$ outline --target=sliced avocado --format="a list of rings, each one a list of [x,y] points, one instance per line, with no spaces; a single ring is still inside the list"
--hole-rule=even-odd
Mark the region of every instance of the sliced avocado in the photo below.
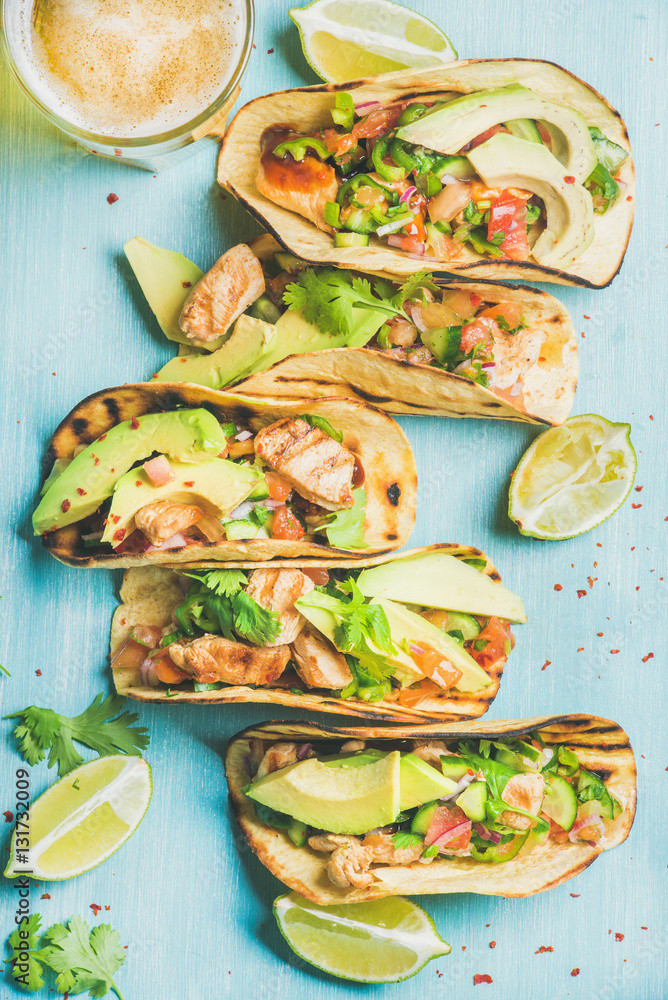
[[[400,753],[394,751],[365,766],[333,768],[315,758],[302,761],[271,773],[253,782],[245,794],[252,800],[289,815],[309,826],[340,834],[363,834],[394,821],[399,813],[400,791]]]
[[[77,455],[54,482],[39,504],[33,516],[33,527],[36,535],[74,523],[95,512],[103,501],[112,494],[116,482],[137,462],[156,452],[162,453],[177,461],[194,462],[210,459],[212,454],[219,454],[226,447],[226,438],[217,419],[207,410],[201,408],[143,415],[117,424]]]
[[[515,136],[526,141],[537,143],[543,143],[538,129],[534,121],[529,118],[521,118],[504,122],[506,128]]]
[[[467,817],[473,822],[484,822],[486,817],[487,787],[485,781],[472,781],[456,799],[456,805],[460,807]]]
[[[306,844],[308,837],[308,829],[306,825],[299,820],[293,819],[287,831],[289,837],[297,847],[302,847]]]
[[[449,755],[443,755],[441,758],[441,766],[443,774],[447,777],[451,779],[456,783],[469,771],[470,766],[460,757]]]
[[[383,751],[373,748],[369,748],[364,750],[333,757],[319,758],[330,767],[355,767],[364,766],[377,760],[386,755]]]
[[[546,781],[545,796],[541,807],[541,811],[566,831],[571,829],[575,821],[578,805],[574,789],[565,779],[558,775],[545,772],[544,776]]]
[[[413,753],[402,754],[400,766],[401,788],[400,807],[402,811],[413,808],[433,799],[445,797],[453,793],[456,788],[456,783],[443,775],[437,769],[423,761]]]
[[[275,323],[280,317],[281,313],[278,308],[266,294],[262,294],[247,310],[247,314],[253,318],[259,319],[269,323]]]
[[[495,125],[519,119],[540,120],[550,132],[553,154],[563,167],[563,173],[573,175],[580,185],[589,176],[596,165],[597,159],[592,140],[585,120],[579,113],[570,108],[552,101],[519,84],[512,84],[504,87],[467,94],[437,108],[396,132],[400,139],[446,154],[455,154],[476,137]],[[468,157],[477,169],[475,162],[468,152]]]
[[[424,607],[439,608],[501,618],[515,622],[525,622],[526,616],[521,599],[502,586],[459,559],[436,550],[410,558],[396,560],[361,572],[357,582],[362,593],[368,597],[387,597],[398,602],[409,596],[411,601]]]
[[[170,340],[185,345],[192,345],[190,341],[180,329],[179,320],[183,306],[192,289],[204,275],[201,269],[180,253],[155,246],[141,237],[135,237],[125,244],[124,251],[150,307],[166,337]],[[219,338],[202,346],[209,352],[219,347],[224,338]]]
[[[510,135],[499,133],[469,152],[469,158],[486,185],[499,188],[516,187],[531,191],[544,201],[546,213],[546,227],[530,251],[539,264],[556,268],[567,266],[584,253],[594,239],[594,213],[591,195],[579,182],[574,172],[563,166],[544,145],[529,143]]]
[[[102,543],[111,543],[115,539],[122,540],[132,528],[135,514],[146,505],[167,500],[177,503],[191,503],[204,508],[206,512],[220,518],[244,501],[257,480],[257,474],[254,470],[220,458],[213,458],[198,464],[171,462],[175,478],[163,486],[155,486],[142,468],[131,469],[117,481],[104,532],[101,539]]]
[[[411,832],[412,832],[424,837],[427,833],[434,814],[441,804],[437,801],[433,801],[422,806],[415,815],[411,824]]]
[[[402,666],[405,659],[415,669],[416,665],[410,656],[403,651],[409,643],[418,643],[423,642],[441,652],[452,665],[461,671],[462,675],[455,686],[457,690],[465,692],[478,691],[491,685],[492,681],[487,674],[455,639],[420,616],[408,610],[400,604],[386,599],[379,598],[371,601],[371,604],[379,604],[384,610],[389,623],[392,641],[399,648],[401,655],[391,653],[387,657],[390,662]]]

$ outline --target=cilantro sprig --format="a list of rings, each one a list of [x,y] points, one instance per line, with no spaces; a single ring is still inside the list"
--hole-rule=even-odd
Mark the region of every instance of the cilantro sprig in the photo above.
[[[262,607],[243,589],[248,583],[246,574],[239,570],[231,569],[208,571],[193,571],[183,574],[196,580],[189,590],[185,600],[174,612],[176,619],[182,627],[186,626],[186,634],[195,634],[193,625],[201,630],[220,634],[233,641],[235,634],[257,645],[265,645],[278,637],[282,627],[277,614]]]
[[[28,992],[37,992],[44,986],[44,967],[56,972],[55,987],[62,994],[79,994],[87,991],[92,997],[101,998],[113,991],[119,999],[123,999],[113,977],[123,964],[126,956],[117,931],[107,924],[96,925],[91,931],[88,925],[80,916],[73,916],[66,922],[54,924],[43,934],[41,947],[37,947],[41,918],[39,914],[32,914],[9,937],[8,941],[12,954],[6,961],[10,966],[14,982]]]
[[[121,712],[126,700],[123,696],[98,694],[88,708],[77,717],[66,717],[50,709],[31,706],[4,717],[10,719],[18,718],[22,720],[14,726],[14,734],[19,743],[19,751],[25,761],[32,766],[44,760],[48,751],[48,768],[58,765],[58,776],[62,777],[83,763],[84,759],[74,745],[75,741],[103,756],[115,754],[141,755],[149,743],[148,729],[133,725],[139,718],[136,713]]]

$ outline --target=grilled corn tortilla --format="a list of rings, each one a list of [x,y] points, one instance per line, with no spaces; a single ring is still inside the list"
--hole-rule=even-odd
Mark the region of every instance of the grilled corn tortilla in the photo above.
[[[506,659],[505,655],[485,670],[492,684],[476,692],[444,691],[442,696],[424,699],[418,708],[407,707],[392,701],[365,702],[351,698],[346,700],[312,690],[296,695],[288,687],[272,686],[257,687],[232,685],[220,689],[200,692],[173,686],[170,692],[142,685],[139,669],[113,668],[113,680],[119,694],[144,702],[211,704],[238,702],[271,703],[324,713],[358,717],[371,720],[412,723],[477,718],[485,713],[498,692]],[[120,591],[121,603],[114,613],[111,630],[110,652],[114,655],[135,625],[167,626],[172,620],[172,611],[185,597],[175,571],[154,566],[132,569],[126,572]],[[381,556],[364,562],[364,567],[417,558],[424,554],[439,552],[462,559],[486,559],[486,567],[481,571],[496,583],[502,582],[499,573],[483,552],[473,547],[442,543],[408,551],[395,556]],[[294,568],[295,563],[277,560],[271,563],[272,568]],[[360,562],[340,560],[336,566],[356,568]],[[225,567],[253,567],[247,562],[226,562]],[[328,565],[321,560],[309,563],[311,567]]]
[[[466,283],[466,289],[486,302],[521,302],[527,327],[513,339],[519,365],[523,367],[522,345],[536,333],[544,335],[538,359],[521,376],[522,390],[513,396],[509,388],[502,390],[488,389],[463,376],[424,364],[415,364],[369,348],[348,347],[291,356],[268,369],[239,382],[236,389],[246,395],[297,398],[343,395],[370,403],[390,413],[439,416],[492,418],[558,425],[567,418],[572,408],[578,377],[577,341],[569,313],[559,301],[546,292],[524,286],[496,283]],[[281,248],[272,237],[264,235],[249,244],[252,250],[263,262]],[[443,283],[445,289],[463,288],[462,283]]]
[[[450,99],[468,93],[519,83],[582,114],[589,125],[598,127],[614,142],[630,152],[629,135],[619,113],[594,89],[563,68],[548,61],[524,59],[499,59],[495,60],[464,60],[431,69],[417,69],[371,77],[340,85],[328,84],[273,93],[249,102],[235,116],[224,139],[218,166],[218,182],[234,194],[243,206],[291,252],[315,264],[327,264],[404,276],[424,269],[425,261],[383,244],[374,235],[366,248],[334,248],[332,237],[304,218],[279,206],[260,194],[255,184],[260,158],[259,139],[265,128],[280,122],[290,122],[300,132],[331,125],[331,111],[337,91],[350,92],[356,105],[376,101],[383,105],[415,97],[438,99],[447,94]],[[620,179],[625,186],[622,196],[610,211],[595,218],[595,236],[589,248],[565,271],[530,261],[484,260],[473,252],[435,272],[435,278],[446,280],[449,273],[479,280],[527,279],[602,288],[612,280],[621,266],[631,231],[635,202],[634,167],[630,155],[621,167]]]
[[[365,472],[364,487],[367,495],[365,529],[367,548],[353,552],[308,540],[253,539],[246,541],[210,542],[161,551],[92,554],[84,545],[80,521],[43,535],[43,543],[59,561],[78,567],[128,567],[149,564],[202,566],[231,562],[260,562],[281,558],[355,561],[400,547],[408,540],[415,522],[417,478],[413,453],[403,431],[393,419],[371,405],[343,398],[292,401],[251,398],[183,383],[143,383],[116,387],[98,392],[81,401],[60,424],[52,439],[47,460],[48,469],[56,459],[72,459],[80,445],[88,445],[118,423],[145,414],[191,407],[207,407],[218,419],[242,422],[256,431],[274,421],[303,414],[319,414],[343,434],[343,444],[357,457]]]
[[[581,714],[504,721],[493,721],[393,728],[330,728],[308,723],[272,722],[250,727],[233,737],[228,745],[226,771],[231,805],[247,842],[263,864],[281,881],[309,900],[322,905],[358,902],[390,895],[410,895],[463,892],[518,898],[550,889],[582,872],[601,852],[622,843],[627,838],[634,820],[636,795],[636,766],[628,735],[613,721]],[[539,730],[547,746],[563,743],[576,754],[582,765],[603,777],[609,790],[619,799],[625,809],[607,828],[605,837],[594,847],[584,842],[552,844],[500,864],[484,864],[464,858],[437,858],[429,865],[391,866],[377,865],[372,869],[377,881],[365,889],[339,889],[331,883],[324,868],[330,856],[292,843],[285,831],[271,828],[257,820],[253,804],[241,791],[250,779],[246,764],[251,739],[270,743],[285,739],[299,743],[331,741],[335,745],[352,738],[392,747],[397,741],[419,739],[449,740],[519,736]]]

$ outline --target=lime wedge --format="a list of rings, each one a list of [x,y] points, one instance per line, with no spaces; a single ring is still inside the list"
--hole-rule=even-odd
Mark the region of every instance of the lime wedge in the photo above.
[[[315,0],[306,7],[290,9],[290,16],[298,28],[305,57],[315,72],[325,81],[338,83],[363,77],[413,67],[423,67],[452,62],[458,56],[448,38],[435,24],[420,14],[388,0]]]
[[[274,900],[274,913],[280,930],[293,951],[305,961],[334,976],[363,983],[385,983],[401,981],[415,975],[430,960],[450,953],[451,948],[437,933],[432,919],[420,906],[402,897],[389,897],[377,900],[324,907],[309,901],[294,893],[288,893]]]
[[[523,534],[542,539],[564,539],[577,536],[599,525],[615,513],[627,498],[632,488],[636,471],[636,456],[630,440],[630,424],[614,423],[593,413],[569,418],[563,425],[551,428],[538,436],[523,456],[513,475],[509,497],[509,515]]]
[[[98,758],[80,766],[55,783],[31,806],[28,820],[22,823],[12,838],[10,859],[4,874],[7,878],[30,874],[38,880],[61,880],[71,878],[98,866],[120,847],[134,832],[144,816],[150,801],[152,788],[150,767],[142,757],[115,755]]]

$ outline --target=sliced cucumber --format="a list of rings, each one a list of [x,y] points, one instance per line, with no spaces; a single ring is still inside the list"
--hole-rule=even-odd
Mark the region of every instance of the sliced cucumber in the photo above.
[[[513,768],[519,772],[526,772],[535,771],[535,769],[528,766],[519,754],[506,749],[497,749],[495,756],[495,760],[509,767]]]
[[[473,822],[484,822],[486,815],[485,805],[488,797],[487,792],[487,787],[485,781],[473,781],[459,796],[456,800],[456,804],[461,808],[467,817]]]
[[[449,632],[455,630],[460,630],[465,641],[474,639],[479,635],[482,629],[478,622],[470,615],[458,612],[448,611],[447,614],[448,618],[444,626],[444,631]]]
[[[564,778],[546,772],[544,776],[546,780],[546,786],[545,795],[542,806],[542,812],[565,830],[570,831],[576,819],[578,804],[574,789]]]
[[[265,479],[260,479],[255,485],[248,497],[247,500],[258,501],[269,498],[270,494]]]
[[[463,156],[451,156],[445,158],[444,163],[440,164],[434,172],[440,179],[446,174],[461,180],[472,180],[477,176],[476,172],[467,157]]]
[[[307,840],[307,834],[308,828],[303,822],[293,819],[287,831],[289,837],[297,847],[303,847]]]
[[[426,804],[420,808],[412,820],[411,827],[412,832],[424,837],[428,830],[435,811],[439,808],[440,804],[437,800]]]
[[[369,236],[361,233],[353,232],[336,232],[334,235],[334,246],[339,248],[352,247],[365,247],[369,245]]]
[[[453,756],[445,755],[441,757],[441,765],[443,775],[455,781],[459,781],[469,770],[468,764],[459,757]]]
[[[504,123],[507,129],[515,136],[526,141],[543,144],[536,123],[531,119],[524,118],[508,121]]]
[[[247,309],[247,314],[254,318],[273,324],[280,318],[281,313],[277,306],[272,302],[268,295],[263,294]]]
[[[265,539],[270,537],[264,527],[260,527],[245,519],[238,519],[225,521],[223,525],[228,540],[248,540],[257,538],[261,538]]]

